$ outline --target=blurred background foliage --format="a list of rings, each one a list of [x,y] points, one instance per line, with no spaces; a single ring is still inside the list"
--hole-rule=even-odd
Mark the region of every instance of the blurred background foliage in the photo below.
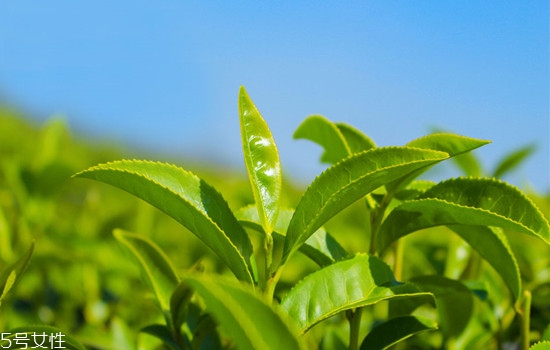
[[[96,182],[70,178],[73,174],[96,164],[126,158],[145,158],[172,162],[200,176],[220,191],[232,209],[236,210],[254,201],[244,170],[219,168],[212,164],[187,163],[183,160],[129,150],[117,145],[96,141],[85,141],[73,136],[63,119],[53,118],[42,125],[36,125],[14,110],[0,108],[0,271],[26,253],[34,240],[35,248],[30,265],[3,302],[0,311],[0,330],[7,331],[15,327],[36,324],[54,325],[74,336],[91,349],[133,349],[139,330],[161,317],[136,265],[112,237],[113,228],[120,228],[148,236],[164,250],[178,269],[188,269],[200,263],[207,272],[225,273],[219,260],[190,232],[155,208],[120,190]],[[467,280],[469,271],[481,268],[488,285],[500,285],[501,289],[491,291],[491,297],[481,296],[475,302],[476,314],[485,316],[472,319],[489,330],[518,328],[500,327],[496,324],[517,322],[507,289],[492,268],[478,258],[479,266],[464,266],[465,262],[457,252],[459,246],[475,255],[461,239],[445,228],[433,228],[404,238],[408,258],[415,261],[410,264],[404,263],[403,279],[434,273]],[[526,288],[533,291],[532,332],[543,332],[550,322],[550,253],[548,248],[527,235],[509,235]],[[336,217],[325,226],[349,252],[367,251],[369,238],[365,229],[368,219],[363,202],[358,202]],[[346,321],[336,317],[312,329],[309,335],[323,349],[339,348],[343,343]],[[281,288],[292,285],[317,266],[299,253],[286,270],[280,284]],[[286,180],[284,191],[286,206],[294,208],[304,189]],[[548,219],[550,210],[550,194],[542,194],[524,189]],[[413,338],[402,346],[436,344],[430,332]],[[386,309],[381,305],[365,318],[365,325],[374,324],[386,316],[376,311]],[[470,160],[463,160],[458,164],[467,174]],[[465,344],[476,343],[466,335],[462,338]]]

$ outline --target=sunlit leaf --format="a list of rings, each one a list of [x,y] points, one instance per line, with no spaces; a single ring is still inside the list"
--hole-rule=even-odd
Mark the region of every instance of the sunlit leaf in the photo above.
[[[349,148],[351,152],[351,154],[360,152],[371,149],[376,147],[374,141],[360,131],[349,125],[345,123],[335,123],[341,133],[344,137]]]
[[[271,234],[279,213],[282,182],[281,169],[278,152],[272,135],[267,124],[243,87],[241,87],[239,95],[239,108],[242,142],[245,162],[252,188],[255,201],[263,228],[267,234]]]
[[[360,198],[379,187],[424,167],[432,165],[449,157],[447,153],[435,151],[404,147],[390,147],[386,148],[377,148],[356,154],[329,168],[317,177],[306,190],[297,207],[288,228],[283,255],[283,262],[320,227],[333,216]]]
[[[318,115],[314,115],[306,118],[295,131],[293,137],[296,139],[308,139],[320,145],[324,148],[324,152],[321,157],[321,161],[327,163],[332,164],[336,163],[350,155],[351,151],[340,129],[333,123],[324,117]]]
[[[373,304],[383,300],[395,298],[403,298],[424,297],[430,294],[418,291],[396,281],[391,270],[387,264],[375,257],[364,254],[359,254],[354,257],[336,262],[310,274],[297,284],[281,301],[281,306],[298,324],[300,328],[300,333],[304,333],[314,325],[342,311]]]
[[[442,182],[428,190],[416,200],[405,202],[393,210],[382,225],[381,230],[377,238],[377,248],[380,253],[394,241],[405,235],[420,229],[434,226],[458,224],[467,225],[498,226],[511,229],[537,237],[543,240],[546,244],[550,244],[550,226],[538,208],[521,192],[511,185],[492,179],[458,178]]]
[[[418,333],[437,329],[437,323],[434,321],[424,317],[418,316],[402,316],[400,317],[393,318],[378,325],[373,329],[369,333],[362,343],[360,349],[363,350],[381,350],[386,349],[393,345]]]
[[[271,349],[277,350],[282,349],[304,349],[296,337],[294,328],[285,317],[252,291],[222,278],[210,276],[188,276],[183,279],[192,286],[198,295],[202,298],[207,309],[216,319],[221,326],[225,329],[240,350]]]
[[[180,168],[170,164],[146,161],[130,160],[123,160],[97,165],[75,175],[75,176],[98,180],[124,190],[148,202],[166,213],[186,227],[211,248],[233,272],[239,279],[252,283],[257,275],[256,263],[254,259],[252,245],[245,231],[234,216],[227,203],[217,191],[197,176]]]

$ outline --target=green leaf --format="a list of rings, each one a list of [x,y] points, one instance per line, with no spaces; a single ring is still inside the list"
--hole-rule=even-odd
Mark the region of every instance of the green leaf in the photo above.
[[[515,168],[516,168],[528,157],[535,151],[536,147],[534,145],[530,145],[521,148],[511,153],[499,162],[493,174],[493,177],[499,178],[501,177]]]
[[[515,257],[506,237],[497,227],[492,227],[465,225],[449,225],[450,229],[459,235],[487,261],[497,272],[502,278],[511,292],[514,301],[518,301],[518,299],[521,295],[522,282],[519,267]]]
[[[263,349],[267,350],[272,349],[304,349],[295,335],[295,330],[281,314],[257,295],[253,291],[219,277],[207,276],[188,276],[183,279],[192,286],[198,295],[202,298],[207,309],[232,338],[239,349],[246,350]]]
[[[437,329],[437,323],[434,321],[424,317],[418,316],[401,316],[388,320],[372,329],[362,343],[360,349],[363,350],[381,350],[386,349],[393,345],[418,333]]]
[[[239,109],[242,141],[244,158],[249,177],[251,183],[256,206],[258,210],[262,226],[267,234],[271,234],[279,213],[282,182],[281,168],[277,148],[267,124],[254,104],[248,95],[244,87],[241,86],[239,96]]]
[[[177,275],[168,258],[157,245],[146,238],[135,234],[116,229],[113,234],[117,240],[130,250],[138,261],[148,284],[152,288],[163,314],[168,317],[170,310],[170,302],[172,294],[179,282]]]
[[[342,246],[338,243],[334,237],[327,232],[321,227],[310,236],[300,248],[299,251],[311,259],[320,266],[325,266],[342,259],[349,255]],[[275,226],[275,230],[273,234],[274,240],[274,245],[278,247],[283,245],[287,229],[294,212],[293,210],[286,208],[281,208],[278,220]],[[247,206],[237,211],[236,216],[243,225],[262,232],[262,228],[259,219],[257,211],[255,206]]]
[[[542,342],[535,343],[535,344],[531,346],[529,350],[550,350],[550,341],[540,341]]]
[[[304,333],[316,324],[342,311],[373,304],[381,301],[399,297],[403,298],[426,297],[429,293],[418,292],[410,286],[396,282],[392,272],[388,265],[376,257],[358,253],[355,257],[340,261],[314,272],[307,276],[292,289],[288,293],[281,302],[281,306],[299,325],[300,333]]]
[[[288,228],[283,255],[283,262],[295,251],[319,228],[333,216],[357,200],[379,187],[424,167],[432,165],[449,157],[447,153],[406,147],[389,147],[385,148],[377,148],[356,154],[329,168],[316,178],[308,188],[299,202]]]
[[[8,332],[11,334],[4,337],[6,343],[2,343],[2,348],[9,349],[27,349],[36,348],[37,345],[45,346],[49,349],[58,349],[60,348],[74,350],[86,350],[86,348],[74,338],[57,328],[51,326],[37,325],[35,326],[26,326],[13,329]],[[17,334],[18,340],[15,339]],[[11,342],[11,346],[7,344]],[[25,335],[23,339],[23,334]]]
[[[418,200],[405,202],[393,210],[383,224],[377,239],[377,248],[379,253],[383,252],[392,242],[410,233],[420,229],[434,226],[455,224],[468,225],[497,226],[511,229],[537,237],[543,240],[546,244],[550,244],[550,226],[543,215],[530,199],[513,186],[493,179],[458,178],[441,182],[420,196]]]
[[[171,329],[165,325],[157,324],[153,324],[145,327],[140,330],[140,332],[153,336],[161,340],[165,346],[169,346],[173,350],[180,350],[181,348],[173,339]]]
[[[257,272],[252,245],[245,231],[234,216],[227,203],[218,192],[204,181],[193,174],[173,165],[155,162],[132,160],[124,160],[97,165],[73,176],[88,178],[101,181],[126,191],[146,201],[166,213],[186,227],[211,248],[232,271],[241,280],[251,283],[256,280]]]
[[[334,164],[347,157],[352,153],[340,129],[333,123],[324,117],[319,115],[314,115],[308,117],[302,122],[293,135],[294,139],[308,139],[318,144],[324,148],[324,152],[320,160],[325,163]]]
[[[468,152],[492,142],[488,140],[482,140],[450,133],[440,132],[442,133],[435,133],[427,135],[409,142],[406,146],[427,149],[445,152],[449,154],[452,157]]]
[[[343,136],[352,154],[357,153],[371,149],[376,147],[374,141],[360,131],[349,125],[344,123],[335,123],[338,129]]]
[[[34,250],[34,242],[33,240],[29,249],[25,255],[2,271],[0,275],[0,307],[2,302],[2,301],[6,296],[9,291],[15,287],[18,282],[20,277],[25,270],[28,265]]]
[[[473,313],[473,295],[469,288],[458,281],[435,275],[430,275],[412,278],[410,282],[417,286],[423,291],[433,293],[435,297],[436,308],[439,317],[441,331],[448,337],[453,337],[459,335],[465,329]]]

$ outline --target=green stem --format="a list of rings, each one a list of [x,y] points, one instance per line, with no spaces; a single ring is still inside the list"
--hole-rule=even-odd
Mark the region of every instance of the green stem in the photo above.
[[[521,341],[520,345],[522,350],[528,350],[530,346],[530,336],[529,338],[530,330],[530,313],[532,296],[530,291],[525,290],[523,294],[523,298],[519,312],[521,319]]]
[[[349,350],[359,350],[359,334],[362,314],[363,308],[361,307],[354,310],[348,313],[348,317],[350,325],[350,333]]]
[[[264,271],[263,276],[260,276],[259,286],[261,290],[265,293],[269,294],[270,284],[271,278],[272,261],[273,247],[273,239],[271,233],[265,235],[264,242]],[[266,294],[266,298],[270,298],[270,296]],[[271,302],[271,299],[268,300]]]
[[[403,258],[404,252],[404,242],[401,238],[400,240],[396,241],[394,247],[394,256],[395,254],[394,261],[394,267],[393,269],[395,278],[397,281],[401,281],[402,277]]]

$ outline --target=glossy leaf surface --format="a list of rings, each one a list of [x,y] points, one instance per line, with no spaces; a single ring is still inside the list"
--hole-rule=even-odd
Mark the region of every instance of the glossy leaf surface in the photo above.
[[[292,253],[329,219],[354,202],[377,188],[405,175],[448,158],[448,154],[443,152],[404,147],[389,147],[387,148],[377,148],[356,154],[329,168],[316,178],[308,188],[299,202],[288,228],[283,257],[283,262]]]
[[[234,216],[225,200],[216,190],[201,179],[193,174],[173,165],[155,162],[132,160],[125,160],[97,165],[75,175],[75,176],[98,180],[124,190],[148,202],[166,213],[185,226],[211,248],[233,272],[239,279],[252,283],[257,275],[256,264],[253,256],[252,245],[245,231]]]
[[[208,311],[212,313],[219,323],[231,337],[239,349],[246,350],[262,349],[269,350],[287,349],[291,350],[303,348],[295,335],[297,333],[284,317],[277,311],[249,289],[218,277],[206,276],[202,277],[194,276],[188,276],[183,279],[191,285],[203,300]]]
[[[152,289],[161,309],[166,316],[170,311],[170,299],[179,282],[177,275],[167,256],[163,253],[161,249],[148,239],[139,235],[117,229],[114,233],[115,238],[128,249],[129,249],[137,260],[148,284]]]
[[[399,317],[393,318],[379,325],[372,329],[362,343],[360,349],[363,350],[381,350],[386,349],[393,345],[418,333],[437,329],[437,323],[434,321],[424,317],[418,316],[403,316]]]
[[[299,324],[301,334],[316,324],[342,311],[362,306],[374,304],[380,301],[400,297],[409,297],[420,296],[424,297],[430,294],[416,291],[408,286],[395,281],[392,271],[387,264],[375,257],[364,254],[359,254],[352,258],[336,262],[308,275],[292,289],[288,293],[281,302],[281,307]]]
[[[394,241],[407,234],[423,228],[441,225],[461,224],[468,225],[498,226],[511,229],[537,237],[550,245],[550,228],[548,223],[536,206],[521,192],[512,186],[493,179],[459,178],[442,182],[428,190],[416,200],[405,202],[392,211],[381,227],[381,231],[378,236],[377,248],[380,253]]]
[[[279,157],[276,145],[267,124],[243,87],[241,87],[239,95],[239,110],[243,151],[245,162],[252,188],[255,201],[264,230],[267,234],[271,234],[277,218],[279,210],[282,184],[282,177]]]

